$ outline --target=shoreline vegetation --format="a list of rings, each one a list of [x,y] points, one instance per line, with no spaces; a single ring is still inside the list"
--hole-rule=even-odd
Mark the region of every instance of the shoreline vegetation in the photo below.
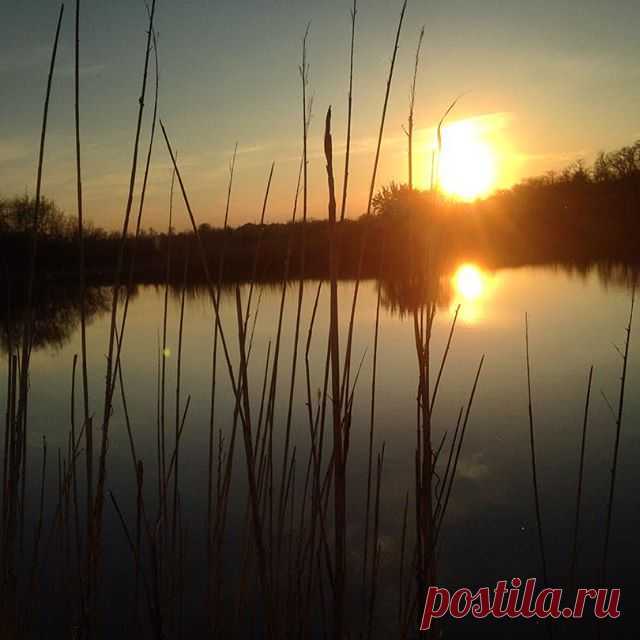
[[[511,188],[472,202],[456,201],[434,191],[420,191],[396,182],[382,188],[372,200],[371,214],[337,222],[334,235],[341,248],[337,270],[339,278],[355,278],[360,267],[363,277],[376,277],[379,272],[381,246],[385,246],[385,269],[405,276],[411,268],[406,264],[407,247],[416,243],[438,247],[439,258],[445,262],[472,258],[491,269],[544,263],[616,261],[634,265],[640,264],[640,217],[636,211],[640,196],[640,141],[613,152],[599,154],[591,168],[579,161],[560,172],[529,179]],[[198,229],[210,268],[215,271],[224,253],[223,280],[229,282],[257,280],[278,281],[287,273],[289,278],[300,278],[303,233],[305,278],[327,279],[330,274],[328,251],[329,221],[309,219],[305,221],[214,227],[202,222]],[[169,242],[173,256],[169,277],[173,283],[181,282],[184,259],[196,242],[194,231],[168,232],[141,229],[137,237],[128,234],[124,244],[124,261],[128,270],[135,245],[134,281],[140,283],[162,283],[167,276],[166,259]],[[50,281],[77,280],[78,250],[78,229],[76,221],[58,209],[54,202],[44,199],[39,214],[38,275]],[[28,249],[35,201],[28,196],[0,199],[0,281],[20,281],[28,272]],[[85,272],[88,283],[111,283],[120,244],[120,234],[84,225]],[[191,261],[188,277],[191,282],[204,282],[204,270],[197,260]],[[359,256],[363,238],[368,239],[365,253]]]

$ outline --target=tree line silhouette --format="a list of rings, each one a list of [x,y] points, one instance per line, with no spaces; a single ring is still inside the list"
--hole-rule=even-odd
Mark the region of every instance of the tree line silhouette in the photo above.
[[[437,191],[419,191],[395,182],[382,188],[373,199],[372,214],[339,222],[336,236],[340,245],[340,277],[355,276],[360,268],[364,276],[378,276],[383,259],[385,272],[407,278],[416,252],[430,252],[439,263],[473,258],[490,267],[557,262],[583,263],[601,261],[638,262],[640,174],[640,141],[613,152],[599,154],[591,166],[578,160],[560,172],[549,172],[475,202],[463,202],[448,198]],[[324,220],[310,220],[303,235],[301,223],[246,224],[236,228],[220,229],[203,223],[199,228],[212,268],[216,271],[224,253],[223,279],[240,280],[252,278],[254,262],[257,258],[257,277],[266,280],[281,279],[289,252],[289,277],[297,277],[303,238],[306,252],[305,277],[320,278],[328,276],[328,223]],[[76,279],[78,263],[77,224],[74,218],[63,213],[52,200],[42,199],[38,219],[38,272],[42,280]],[[193,232],[160,232],[144,229],[136,239],[128,237],[125,256],[129,264],[135,251],[134,279],[139,283],[165,281],[167,255],[170,246],[172,281],[180,280],[194,240]],[[26,196],[0,199],[0,280],[19,281],[24,276],[34,222],[34,199]],[[119,235],[90,225],[85,230],[87,278],[94,283],[108,282],[114,269]],[[194,259],[189,266],[189,278],[196,281],[204,277],[199,261]]]

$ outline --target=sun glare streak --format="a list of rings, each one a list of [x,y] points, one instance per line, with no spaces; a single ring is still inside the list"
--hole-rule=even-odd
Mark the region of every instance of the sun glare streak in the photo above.
[[[439,185],[444,193],[466,200],[470,200],[487,195],[494,187],[497,179],[496,160],[493,147],[486,138],[481,127],[474,120],[470,119],[457,122],[445,127],[442,134],[442,148],[438,163],[438,177]]]

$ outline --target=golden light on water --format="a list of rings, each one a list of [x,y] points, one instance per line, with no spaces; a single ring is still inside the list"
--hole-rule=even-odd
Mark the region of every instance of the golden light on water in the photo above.
[[[468,301],[473,301],[479,298],[483,293],[485,286],[484,278],[482,273],[475,265],[469,264],[463,264],[457,271],[454,278],[455,286],[456,291],[461,298]]]
[[[477,266],[471,263],[464,263],[458,267],[452,278],[453,291],[455,295],[454,298],[453,310],[460,304],[460,312],[459,316],[462,321],[467,324],[476,324],[481,320],[484,314],[484,304],[488,291],[490,282],[488,275]]]
[[[495,188],[497,177],[496,159],[494,150],[483,129],[474,119],[460,121],[444,127],[442,131],[442,147],[438,162],[438,176],[440,188],[447,194],[466,200],[470,200],[487,195]]]

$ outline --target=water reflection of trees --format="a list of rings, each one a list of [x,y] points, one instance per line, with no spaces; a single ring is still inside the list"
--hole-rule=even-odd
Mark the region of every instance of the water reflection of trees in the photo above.
[[[381,289],[381,303],[383,307],[392,313],[404,317],[428,303],[435,303],[438,309],[447,308],[451,303],[454,294],[451,279],[451,271],[434,270],[429,274],[425,273],[404,277],[397,273],[391,273],[379,279],[378,285]]]
[[[46,348],[60,349],[69,342],[80,323],[80,289],[76,286],[64,286],[41,283],[36,286],[33,299],[32,316],[34,325],[33,336],[33,346],[35,350]],[[10,344],[16,345],[20,338],[27,311],[21,291],[13,292],[9,289],[2,298],[0,305],[0,348],[7,353]],[[111,297],[111,289],[107,287],[92,287],[85,291],[85,312],[88,323],[108,310]]]
[[[465,260],[454,262],[447,260],[431,268],[429,273],[418,274],[396,269],[387,271],[378,283],[381,288],[381,303],[385,309],[402,317],[410,314],[424,305],[434,302],[438,309],[446,309],[450,307],[456,295],[453,279],[457,269]],[[572,261],[551,263],[512,265],[508,264],[502,265],[482,266],[482,271],[495,272],[505,268],[530,267],[549,270],[584,280],[595,276],[600,284],[607,289],[611,288],[629,291],[640,282],[640,265],[614,261],[586,262]]]
[[[601,284],[606,288],[611,287],[620,289],[631,290],[640,280],[640,265],[636,264],[630,264],[614,261],[603,261],[595,264],[587,265],[561,265],[561,269],[570,273],[578,273],[585,279],[595,272]]]
[[[427,303],[435,303],[438,309],[448,309],[457,295],[452,278],[462,262],[474,260],[470,258],[455,261],[448,259],[417,271],[408,264],[383,271],[384,275],[378,279],[383,308],[403,318]],[[34,326],[34,349],[52,348],[61,349],[71,340],[80,323],[80,292],[77,286],[39,283],[36,287],[33,312]],[[527,266],[551,270],[584,280],[595,276],[603,287],[625,290],[629,290],[640,281],[640,269],[639,265],[613,261],[587,262],[574,261],[523,265],[501,264],[483,265],[483,270],[493,272],[501,269]],[[9,291],[5,287],[0,299],[0,350],[7,352],[10,342],[16,344],[21,336],[26,310],[18,291]],[[111,286],[89,287],[86,292],[86,315],[89,322],[109,310],[111,295]],[[209,296],[207,288],[201,282],[187,282],[186,299],[191,300]],[[234,284],[226,282],[222,289],[222,301],[233,298]],[[170,288],[170,298],[179,301],[183,286],[172,284]],[[260,289],[278,290],[282,283],[275,281],[260,283]],[[132,299],[139,294],[139,285],[135,285],[129,293]],[[164,285],[150,285],[164,291]]]

